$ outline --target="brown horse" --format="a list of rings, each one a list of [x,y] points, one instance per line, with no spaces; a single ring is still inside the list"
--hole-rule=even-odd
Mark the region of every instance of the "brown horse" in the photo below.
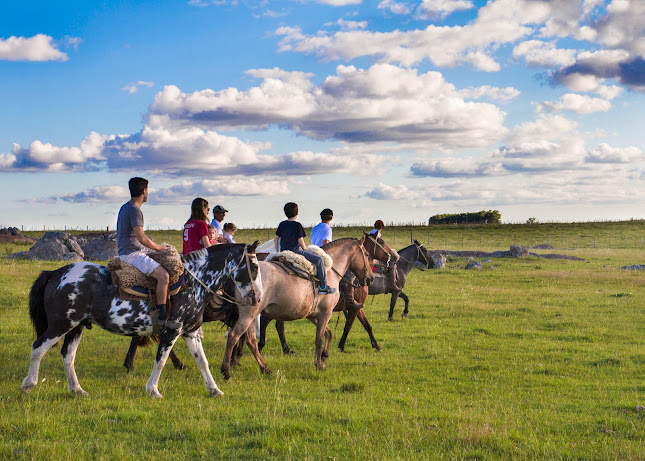
[[[344,277],[340,284],[341,295],[332,312],[344,312],[346,319],[344,330],[338,346],[343,353],[345,343],[354,321],[358,318],[368,334],[372,347],[380,352],[380,348],[373,334],[372,328],[363,309],[364,303],[368,294],[368,286],[359,284]],[[379,260],[387,266],[391,263],[395,264],[398,254],[393,250],[381,239],[377,239],[364,233],[364,246],[368,254],[370,266],[373,260]],[[276,319],[276,328],[284,354],[293,353],[287,343],[284,331],[284,322]],[[260,338],[258,346],[261,351],[265,344],[266,338],[266,328],[272,319],[263,314],[260,323]]]

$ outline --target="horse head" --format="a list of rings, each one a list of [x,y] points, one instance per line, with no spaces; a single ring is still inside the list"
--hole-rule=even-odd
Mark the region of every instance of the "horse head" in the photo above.
[[[384,241],[385,240],[363,232],[364,247],[368,252],[370,263],[374,260],[380,261],[388,265],[391,259],[398,260],[399,256],[397,252],[389,247]]]
[[[417,250],[417,255],[414,262],[416,267],[422,270],[428,269],[435,266],[428,250],[419,242],[415,238],[414,243]]]
[[[356,240],[356,244],[357,244],[350,260],[349,270],[354,274],[361,283],[369,286],[373,282],[374,278],[370,261],[370,255],[364,245],[365,243],[365,235],[360,240]]]

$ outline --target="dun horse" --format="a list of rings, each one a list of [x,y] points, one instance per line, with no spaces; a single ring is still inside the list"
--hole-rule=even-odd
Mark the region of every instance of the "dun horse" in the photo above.
[[[373,334],[373,330],[363,310],[363,306],[368,294],[368,287],[364,284],[356,284],[345,279],[340,283],[341,296],[332,312],[344,312],[346,319],[344,330],[338,346],[343,353],[345,343],[354,321],[358,318],[369,336],[372,347],[379,352],[380,348]],[[396,252],[390,249],[381,238],[377,240],[364,233],[364,246],[368,254],[368,258],[371,266],[373,260],[378,260],[388,266],[393,254],[397,258]],[[276,328],[284,354],[293,353],[287,343],[284,331],[284,322],[276,319]],[[266,329],[271,319],[263,314],[261,318],[260,329],[260,337],[258,346],[261,352],[265,344],[266,338]]]
[[[74,367],[74,360],[83,330],[95,324],[112,333],[129,336],[150,336],[153,332],[153,320],[148,312],[148,301],[128,301],[120,299],[117,287],[112,284],[111,276],[105,266],[88,263],[74,263],[52,271],[43,271],[33,285],[30,294],[30,316],[38,337],[32,346],[29,372],[21,387],[26,393],[37,385],[40,363],[46,352],[64,338],[61,353],[70,392],[80,395],[87,395],[78,382]],[[208,392],[212,397],[222,394],[211,375],[200,338],[203,311],[211,296],[227,279],[232,279],[235,285],[235,298],[241,307],[239,324],[251,324],[261,299],[262,287],[257,258],[254,254],[257,242],[250,246],[242,244],[215,246],[191,253],[181,258],[186,271],[185,286],[178,294],[172,297],[173,307],[183,326],[178,330],[162,328],[154,366],[146,387],[147,393],[156,398],[162,397],[158,390],[159,377],[171,350],[179,335],[183,337],[201,372]]]
[[[264,307],[262,311],[264,316],[272,320],[288,321],[306,318],[316,325],[314,365],[321,370],[325,368],[332,337],[332,333],[328,326],[333,310],[339,299],[339,292],[322,296],[317,294],[310,281],[293,275],[288,275],[278,266],[269,262],[261,261],[260,266],[264,290],[262,303]],[[363,245],[365,239],[343,238],[326,244],[322,248],[333,260],[333,265],[327,276],[328,285],[338,288],[340,281],[347,270],[351,271],[363,284],[372,282],[373,278],[368,254]],[[323,337],[325,341],[323,347]]]

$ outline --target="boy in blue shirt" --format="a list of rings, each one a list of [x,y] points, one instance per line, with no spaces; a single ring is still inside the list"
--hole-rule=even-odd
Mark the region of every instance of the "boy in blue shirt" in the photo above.
[[[325,295],[337,292],[335,288],[327,286],[326,275],[323,259],[315,254],[307,252],[304,240],[306,234],[301,224],[296,221],[298,214],[298,204],[291,202],[284,205],[284,213],[288,219],[279,224],[274,241],[275,252],[288,250],[303,256],[315,266],[317,271],[317,277],[320,282],[319,293]]]

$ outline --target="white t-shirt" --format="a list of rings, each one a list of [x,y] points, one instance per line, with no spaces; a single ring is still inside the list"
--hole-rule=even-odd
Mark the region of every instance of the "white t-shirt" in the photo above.
[[[332,229],[327,223],[321,222],[312,229],[310,238],[312,244],[317,246],[322,247],[324,243],[322,242],[325,240],[332,241]]]
[[[223,230],[221,222],[220,222],[215,219],[214,218],[211,222],[211,225],[214,226],[217,237],[223,235]]]

